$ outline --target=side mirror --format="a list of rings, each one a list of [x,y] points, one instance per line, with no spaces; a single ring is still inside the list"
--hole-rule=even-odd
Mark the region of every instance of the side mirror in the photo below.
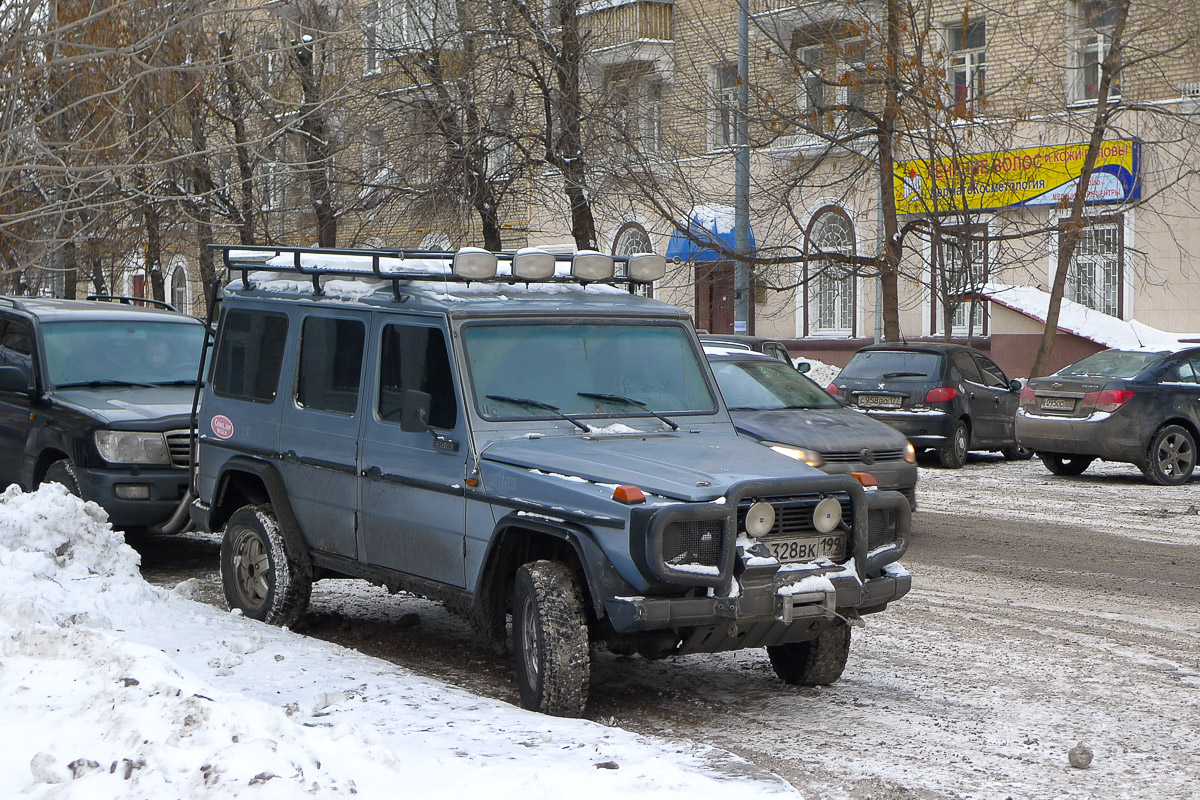
[[[29,394],[33,391],[32,381],[24,369],[16,366],[0,366],[0,391]]]
[[[795,365],[796,370],[803,374],[807,374],[811,368],[811,363],[804,361],[802,361]]]
[[[401,403],[401,428],[404,432],[415,433],[422,433],[428,431],[428,423],[431,404],[431,397],[428,393],[406,388],[402,394]]]
[[[1009,386],[1010,391],[1015,394],[1020,394],[1024,386],[1023,382],[1019,379],[1013,378],[1010,383]]]

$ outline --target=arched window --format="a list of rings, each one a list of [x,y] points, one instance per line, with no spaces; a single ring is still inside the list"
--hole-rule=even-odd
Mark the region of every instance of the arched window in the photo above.
[[[841,209],[831,206],[818,211],[813,217],[805,236],[806,269],[807,333],[812,335],[833,336],[854,336],[855,280],[852,266],[838,260],[836,256],[852,256],[855,252],[854,232],[850,219]]]
[[[166,291],[167,301],[182,313],[191,313],[190,298],[190,288],[188,284],[187,271],[182,263],[176,263],[168,272]]]
[[[641,225],[635,222],[628,222],[621,226],[616,233],[612,250],[613,256],[626,256],[638,253],[647,253],[654,252],[647,232]],[[648,297],[653,297],[653,284],[636,284],[634,290],[636,294]],[[625,265],[619,262],[616,266],[616,274],[622,277],[625,273]]]

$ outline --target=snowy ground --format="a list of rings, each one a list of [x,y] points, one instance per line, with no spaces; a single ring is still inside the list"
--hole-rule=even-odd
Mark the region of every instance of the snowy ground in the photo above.
[[[54,484],[28,495],[11,488],[0,501],[0,797],[117,798],[451,797],[706,798],[726,798],[735,779],[739,798],[795,794],[786,783],[710,746],[669,744],[586,721],[552,719],[479,697],[342,648],[234,616],[147,584],[137,572],[138,555],[112,533],[97,506],[82,503]]]

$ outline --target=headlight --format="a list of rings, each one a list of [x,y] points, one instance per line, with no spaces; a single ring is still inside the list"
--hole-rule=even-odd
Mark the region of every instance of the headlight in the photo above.
[[[906,443],[905,460],[910,463],[916,463],[917,460],[915,448],[911,443]]]
[[[797,460],[802,461],[813,467],[820,467],[824,462],[823,457],[815,451],[795,447],[781,444],[763,442],[774,451],[781,454]]]
[[[745,521],[746,532],[757,539],[769,534],[774,527],[776,515],[773,506],[766,502],[758,501],[751,506],[747,513]]]
[[[135,432],[102,430],[94,432],[94,440],[99,454],[106,462],[126,464],[170,464],[171,460],[164,435],[158,432]]]
[[[842,520],[842,511],[841,504],[835,497],[825,497],[816,506],[813,513],[813,525],[820,533],[829,533],[838,527]]]

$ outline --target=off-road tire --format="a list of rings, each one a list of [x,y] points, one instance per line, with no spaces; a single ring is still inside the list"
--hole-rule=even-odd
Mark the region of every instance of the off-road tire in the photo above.
[[[71,494],[81,498],[77,476],[74,465],[67,459],[61,459],[52,463],[42,479],[42,483],[60,483]]]
[[[1001,453],[1005,460],[1013,461],[1020,460],[1028,460],[1032,458],[1034,454],[1032,451],[1018,445],[1001,448]]]
[[[959,469],[965,464],[969,447],[970,432],[966,422],[962,420],[958,420],[946,445],[937,449],[938,457],[942,468]]]
[[[839,619],[833,626],[825,630],[814,640],[766,647],[771,665],[777,676],[789,685],[808,686],[828,685],[835,682],[841,677],[847,661],[851,640],[851,627]]]
[[[1094,457],[1081,455],[1067,454],[1043,453],[1039,457],[1047,469],[1055,475],[1070,476],[1076,476],[1082,474],[1094,460]]]
[[[557,716],[580,716],[586,705],[590,680],[590,649],[586,618],[580,587],[572,571],[562,562],[540,560],[523,565],[516,573],[512,598],[512,646],[515,670],[522,706],[527,709]]]
[[[225,526],[220,555],[222,583],[226,600],[231,609],[240,609],[245,616],[280,626],[292,626],[306,611],[311,595],[312,580],[307,558],[293,551],[270,504],[244,506],[235,511]]]
[[[1197,456],[1195,439],[1187,429],[1178,425],[1168,425],[1160,429],[1151,440],[1146,456],[1147,460],[1142,471],[1147,480],[1158,485],[1180,485],[1190,480],[1196,466]]]

